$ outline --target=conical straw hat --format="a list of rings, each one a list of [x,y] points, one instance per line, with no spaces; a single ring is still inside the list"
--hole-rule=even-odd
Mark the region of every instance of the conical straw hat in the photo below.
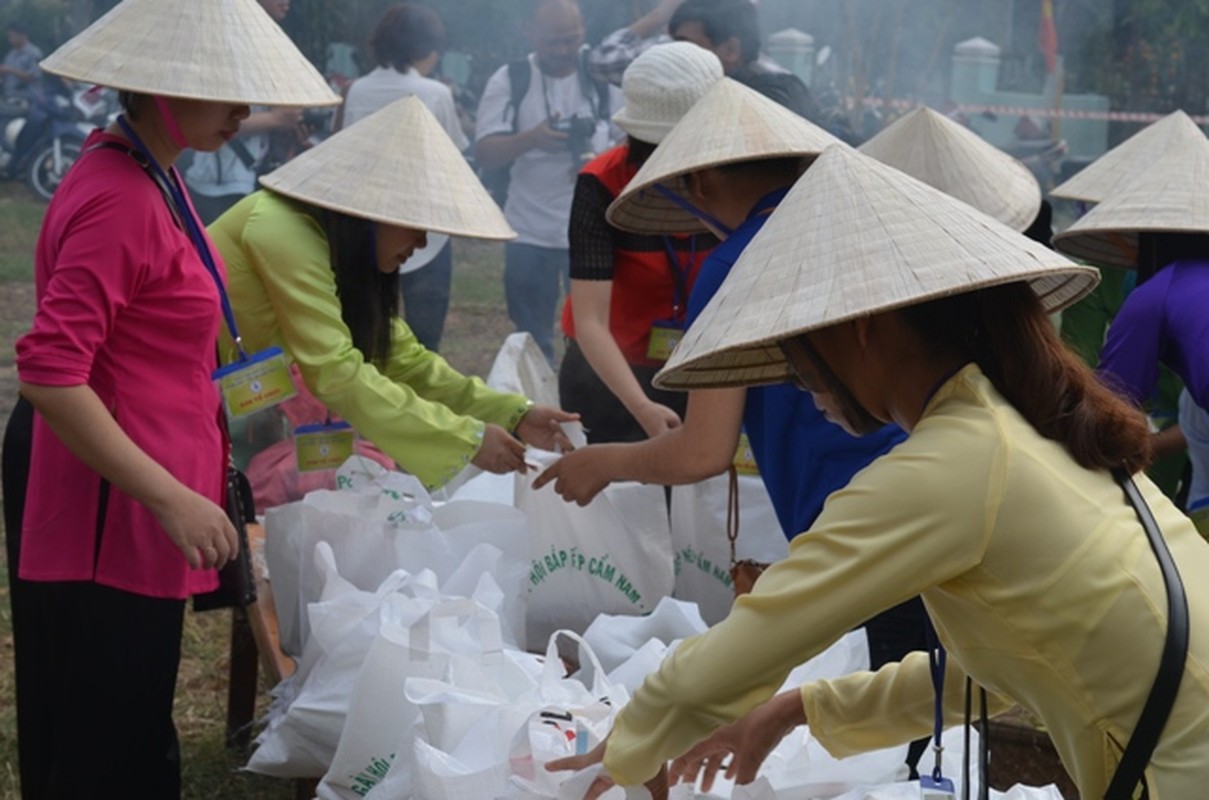
[[[1116,187],[1110,195],[1066,230],[1054,236],[1054,246],[1066,254],[1098,265],[1137,268],[1138,232],[1171,233],[1209,233],[1209,139],[1201,135],[1200,140],[1183,140],[1142,172]]]
[[[654,187],[657,183],[681,197],[687,197],[683,176],[700,169],[744,161],[798,156],[809,159],[840,140],[781,105],[731,79],[723,78],[706,93],[667,135],[645,164],[609,208],[607,214],[609,222],[620,229],[643,233],[690,233],[704,231],[705,227],[698,218],[661,195]]]
[[[256,0],[125,0],[40,62],[43,70],[66,78],[139,93],[221,102],[305,107],[339,104],[340,98]]]
[[[501,240],[517,236],[436,118],[415,95],[392,103],[306,151],[259,180],[265,186],[284,195],[359,218],[452,235]]]
[[[976,208],[1017,231],[1026,231],[1036,218],[1041,205],[1041,189],[1031,171],[1023,164],[990,144],[969,129],[927,107],[922,107],[905,115],[859,147],[860,151]]]
[[[1101,202],[1111,195],[1114,188],[1133,175],[1141,174],[1154,162],[1172,149],[1181,150],[1190,142],[1205,138],[1204,133],[1183,110],[1178,110],[1149,125],[1104,154],[1071,178],[1051,191],[1053,197],[1095,203]]]
[[[1056,311],[1084,297],[1099,281],[1098,269],[1077,265],[968,205],[850,148],[835,146],[823,153],[793,188],[741,256],[726,281],[685,336],[654,383],[663,388],[682,389],[775,383],[786,380],[790,371],[777,343],[804,332],[945,296],[1022,280],[1028,280],[1049,312]]]

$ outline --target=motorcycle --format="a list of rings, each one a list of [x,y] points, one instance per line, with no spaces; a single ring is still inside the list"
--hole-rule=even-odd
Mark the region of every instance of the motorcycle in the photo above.
[[[30,189],[42,199],[48,201],[68,170],[80,155],[86,138],[95,126],[107,124],[111,103],[104,90],[93,87],[80,86],[73,89],[65,84],[51,84],[47,89],[32,96],[24,107],[9,106],[2,122],[3,132],[0,136],[0,169],[6,170],[13,180],[23,180]],[[28,125],[37,126],[35,137],[27,141],[22,153],[17,152],[18,139]]]

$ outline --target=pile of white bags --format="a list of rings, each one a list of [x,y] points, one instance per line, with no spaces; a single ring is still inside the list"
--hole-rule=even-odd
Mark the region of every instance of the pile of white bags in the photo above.
[[[354,457],[337,472],[337,491],[315,491],[299,502],[269,510],[266,520],[266,559],[277,605],[282,649],[298,658],[298,671],[278,687],[248,770],[285,778],[321,778],[319,799],[579,798],[597,772],[551,774],[543,766],[554,758],[588,751],[605,738],[620,707],[677,644],[725,616],[733,598],[726,535],[726,476],[674,490],[670,518],[663,487],[615,483],[586,508],[566,503],[549,487],[534,492],[531,481],[557,456],[530,450],[526,459],[539,467],[526,475],[496,476],[469,469],[434,501],[417,480]],[[919,788],[899,781],[906,746],[836,761],[803,728],[781,742],[751,786],[735,787],[722,779],[707,796],[686,785],[674,788],[672,798],[826,798],[892,800]],[[771,562],[785,556],[786,544],[759,478],[741,476],[739,557]],[[554,375],[527,333],[509,337],[492,371],[492,384],[556,405]],[[838,676],[869,666],[865,635],[857,631],[794,672],[785,685]],[[946,774],[959,779],[960,731],[946,738]],[[579,673],[567,676],[559,643],[578,644]],[[1021,790],[1008,800],[1061,800],[1056,790]],[[645,791],[614,789],[605,798],[646,797]]]

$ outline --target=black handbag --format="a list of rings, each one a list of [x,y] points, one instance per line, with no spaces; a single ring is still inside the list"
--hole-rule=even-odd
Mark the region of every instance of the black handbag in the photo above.
[[[1105,800],[1131,800],[1139,783],[1143,786],[1142,798],[1148,797],[1144,773],[1157,744],[1175,701],[1184,671],[1187,653],[1189,632],[1189,615],[1186,595],[1177,567],[1150,511],[1131,477],[1123,470],[1117,469],[1113,474],[1134,509],[1147,535],[1164,577],[1168,609],[1168,627],[1157,675],[1135,727],[1105,795]]]
[[[219,571],[220,587],[210,592],[193,596],[193,609],[198,612],[232,608],[243,608],[256,602],[257,596],[247,526],[256,522],[255,509],[250,483],[245,475],[232,465],[227,470],[226,487],[226,511],[237,533],[239,553]]]

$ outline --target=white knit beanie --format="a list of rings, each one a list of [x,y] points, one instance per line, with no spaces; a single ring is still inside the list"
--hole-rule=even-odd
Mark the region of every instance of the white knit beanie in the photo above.
[[[622,88],[626,104],[613,116],[613,121],[632,138],[657,145],[684,115],[724,74],[720,61],[712,52],[688,42],[672,42],[653,46],[635,58],[623,75]]]

